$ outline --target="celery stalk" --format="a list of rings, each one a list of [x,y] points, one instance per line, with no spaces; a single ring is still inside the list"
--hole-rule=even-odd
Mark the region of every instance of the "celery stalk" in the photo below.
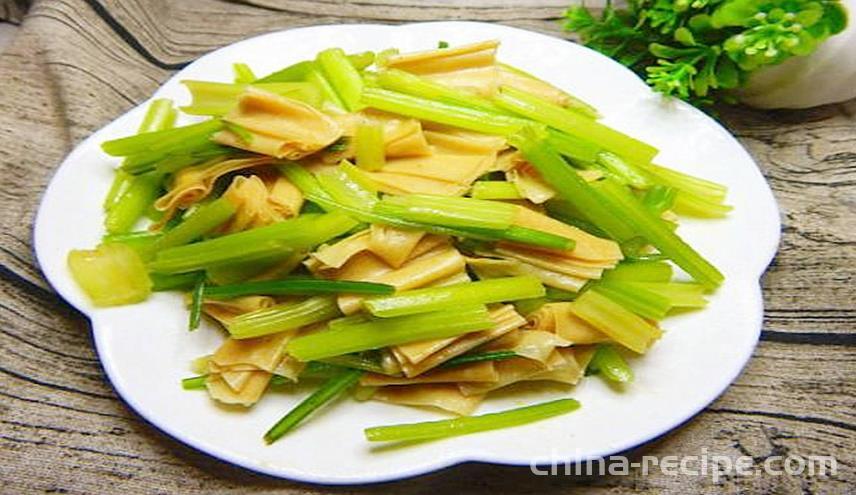
[[[331,280],[302,277],[291,277],[280,280],[270,281],[257,281],[221,286],[206,287],[206,297],[216,299],[231,298],[249,295],[304,295],[327,294],[357,294],[380,295],[390,294],[394,292],[394,287],[390,285],[369,282],[338,280]]]
[[[607,151],[603,151],[598,154],[597,163],[603,167],[610,175],[616,178],[622,183],[637,189],[646,189],[652,186],[647,177],[632,165],[615,154]]]
[[[724,218],[733,209],[730,205],[726,205],[716,202],[710,201],[704,197],[689,192],[684,190],[678,190],[674,200],[674,209],[676,213],[688,216],[704,218]]]
[[[599,372],[602,376],[611,381],[621,383],[629,383],[633,381],[634,375],[632,370],[626,361],[616,349],[612,345],[606,344],[600,344],[588,366],[587,370]]]
[[[416,75],[395,69],[388,69],[377,73],[377,82],[384,89],[406,94],[413,96],[492,113],[508,115],[509,113],[487,100],[470,93],[424,79]]]
[[[318,389],[291,410],[264,434],[265,443],[271,444],[293,429],[307,417],[352,387],[356,385],[364,371],[351,369],[342,371],[328,380]]]
[[[308,249],[348,231],[358,223],[340,213],[332,213],[321,215],[302,215],[297,218],[254,229],[182,246],[161,250],[150,264],[152,271],[168,273],[177,273],[197,270],[214,265],[259,259],[277,254]]]
[[[527,127],[509,139],[511,144],[516,147],[539,172],[543,179],[555,189],[559,198],[572,205],[579,214],[618,242],[622,242],[636,237],[637,233],[624,222],[619,211],[609,210],[596,193],[577,172],[564,161],[547,138],[547,134],[535,127]]]
[[[526,120],[506,115],[502,115],[412,96],[396,92],[374,88],[364,88],[362,95],[362,103],[370,107],[385,111],[415,118],[489,134],[508,135],[518,130],[526,124]]]
[[[385,318],[437,311],[441,311],[456,305],[474,305],[504,302],[541,297],[545,296],[545,289],[539,280],[531,275],[504,278],[488,279],[440,287],[433,287],[410,290],[387,296],[372,298],[365,301],[364,306],[372,315]]]
[[[248,84],[244,83],[225,83],[191,80],[181,81],[191,93],[192,100],[190,105],[181,108],[183,112],[193,115],[203,115],[218,116],[226,114],[235,107],[241,94],[251,87],[300,101],[316,107],[320,105],[320,92],[313,84],[303,82],[269,83]]]
[[[73,250],[69,252],[67,260],[71,275],[95,306],[104,307],[131,304],[143,301],[150,295],[152,284],[143,262],[137,253],[129,246],[118,244],[101,244],[94,250]]]
[[[642,204],[647,208],[655,215],[660,216],[664,211],[669,210],[674,206],[677,191],[670,187],[657,184],[651,187],[645,194],[642,199]]]
[[[344,104],[348,111],[358,111],[360,107],[359,103],[363,85],[362,78],[343,51],[339,48],[330,48],[318,53],[316,62]]]
[[[126,192],[130,186],[133,178],[133,176],[120,169],[116,169],[114,174],[114,178],[103,203],[103,210],[106,212],[110,210]]]
[[[708,180],[685,174],[676,170],[663,167],[652,163],[645,166],[645,171],[653,176],[657,182],[664,184],[700,197],[709,202],[716,203],[720,203],[724,200],[728,189],[724,186]]]
[[[462,306],[453,311],[445,311],[374,320],[361,323],[345,324],[323,331],[295,338],[287,344],[287,353],[302,361],[310,361],[417,341],[457,336],[466,333],[491,328],[494,324],[484,306]]]
[[[516,89],[508,87],[502,87],[498,95],[494,98],[494,102],[501,107],[518,114],[572,135],[592,142],[623,157],[632,163],[648,164],[658,152],[656,148],[572,111],[563,108],[550,102]]]
[[[580,407],[580,403],[573,399],[560,399],[534,405],[512,409],[500,412],[481,415],[426,422],[372,427],[364,430],[366,437],[369,441],[415,441],[435,439],[518,426],[572,412]]]
[[[345,104],[339,96],[332,85],[316,62],[313,64],[311,69],[308,73],[305,80],[315,86],[322,96],[323,100],[338,109],[345,109]]]
[[[317,296],[295,303],[285,303],[242,314],[236,317],[227,325],[227,329],[232,337],[236,339],[244,339],[262,336],[289,330],[293,330],[309,324],[327,320],[340,314],[334,297],[326,296]]]
[[[521,199],[522,196],[516,186],[512,183],[504,181],[477,181],[473,183],[469,196],[476,199],[491,200],[498,200]]]
[[[306,60],[296,63],[256,80],[256,83],[267,83],[294,82],[305,81],[311,72],[315,67],[315,62]]]
[[[624,261],[616,266],[614,269],[608,270],[603,273],[602,280],[607,281],[636,282],[667,282],[671,280],[673,273],[672,267],[669,263],[661,261],[644,261],[632,262]]]
[[[515,206],[507,203],[469,198],[415,194],[403,196],[387,196],[373,208],[373,212],[383,215],[415,222],[434,224],[452,227],[464,227],[501,230],[509,228],[513,223],[516,210]]]
[[[188,329],[192,331],[198,328],[201,321],[202,311],[206,287],[204,276],[199,275],[191,295],[192,295],[189,317]]]
[[[357,127],[355,139],[356,153],[356,163],[360,168],[371,171],[378,170],[385,164],[385,151],[383,127],[379,124],[362,124]]]
[[[234,214],[236,210],[235,206],[226,198],[222,197],[200,207],[174,228],[164,233],[154,244],[154,250],[161,250],[187,244],[193,241],[229,220]]]
[[[234,82],[240,84],[246,84],[254,82],[257,78],[252,70],[248,64],[239,62],[233,64]]]
[[[146,231],[133,232],[114,234],[107,234],[102,237],[102,243],[106,244],[111,243],[120,243],[128,246],[135,250],[144,261],[148,261],[153,255],[154,251],[153,246],[160,238],[162,234]]]
[[[595,162],[602,151],[601,147],[584,138],[570,135],[553,129],[549,129],[547,139],[553,148],[560,154],[578,162],[585,163],[590,163]]]
[[[705,287],[709,289],[715,289],[724,281],[724,277],[718,269],[711,264],[676,234],[669,229],[660,218],[653,215],[641,205],[637,199],[624,187],[607,179],[592,185],[598,192],[603,202],[611,204],[616,210],[620,210],[624,220],[638,233]]]
[[[662,320],[672,307],[669,299],[652,291],[639,287],[631,287],[621,282],[602,281],[596,284],[597,291],[627,309],[645,318],[652,320]]]
[[[222,128],[222,123],[217,120],[209,120],[203,122],[186,126],[141,133],[136,135],[110,140],[102,143],[102,149],[111,156],[132,156],[144,153],[154,154],[159,153],[165,155],[173,148],[181,148],[187,140],[202,136],[207,137]]]
[[[154,291],[184,290],[189,290],[193,288],[200,275],[201,272],[188,272],[190,273],[170,274],[151,273],[150,276],[153,284],[152,289]]]
[[[513,351],[503,350],[499,351],[492,351],[460,355],[442,363],[439,367],[442,368],[446,368],[479,362],[504,360],[520,356]]]
[[[185,390],[197,390],[206,388],[207,375],[200,375],[198,376],[190,377],[182,379],[181,382],[182,388]]]
[[[148,174],[131,178],[130,184],[125,192],[112,206],[105,216],[105,227],[108,233],[112,234],[125,233],[131,231],[149,207],[157,198],[161,189],[161,177],[156,174]]]
[[[669,303],[674,307],[695,308],[700,308],[706,306],[705,291],[704,287],[698,284],[678,282],[647,282],[629,281],[622,283],[632,289],[640,289],[650,291],[668,299]]]
[[[607,297],[594,288],[586,291],[570,304],[573,313],[607,335],[616,342],[638,353],[644,353],[653,341],[661,336],[661,330]]]

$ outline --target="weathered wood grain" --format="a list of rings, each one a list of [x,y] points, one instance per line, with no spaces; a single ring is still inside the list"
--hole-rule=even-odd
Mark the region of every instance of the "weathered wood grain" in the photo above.
[[[0,493],[316,493],[328,490],[265,478],[220,463],[164,437],[127,410],[106,382],[94,354],[86,320],[59,300],[45,283],[32,256],[31,227],[39,199],[56,165],[74,144],[148,96],[173,71],[203,53],[245,37],[289,27],[334,22],[393,22],[447,19],[489,20],[557,35],[564,1],[452,0],[273,1],[57,0],[34,2],[13,43],[0,57],[0,167],[0,295]],[[396,493],[457,492],[539,493],[543,492],[734,493],[848,493],[856,483],[854,369],[856,310],[853,286],[856,270],[856,102],[803,112],[762,112],[743,109],[724,109],[722,119],[758,160],[781,206],[785,232],[779,255],[763,282],[767,309],[763,341],[743,375],[716,403],[683,427],[633,455],[709,454],[750,455],[760,462],[770,455],[836,455],[839,473],[830,478],[761,475],[720,480],[668,476],[657,473],[646,476],[535,477],[525,468],[467,465],[382,487]],[[352,488],[336,491],[361,494],[377,488]]]

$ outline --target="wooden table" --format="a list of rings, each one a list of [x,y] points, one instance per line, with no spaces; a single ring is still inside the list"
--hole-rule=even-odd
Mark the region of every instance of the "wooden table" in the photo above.
[[[493,21],[562,36],[557,19],[567,1],[449,0],[276,1],[268,0],[215,1],[71,0],[35,1],[24,19],[18,18],[28,1],[12,0],[0,8],[8,20],[22,23],[15,40],[0,58],[0,160],[3,185],[0,191],[0,251],[2,295],[0,310],[0,484],[3,493],[316,493],[330,490],[260,476],[223,464],[169,439],[129,411],[107,383],[94,353],[87,321],[55,295],[41,275],[32,253],[32,226],[39,199],[57,164],[81,139],[144,99],[176,70],[203,53],[245,37],[296,26],[343,22],[393,22],[450,19]],[[695,492],[840,493],[856,490],[854,353],[856,316],[856,101],[802,112],[764,112],[740,109],[725,110],[722,120],[758,160],[780,204],[785,231],[779,254],[764,280],[766,315],[761,341],[749,366],[721,398],[681,428],[631,454],[665,455],[750,455],[759,463],[775,455],[835,455],[839,472],[832,477],[771,475],[729,477],[716,483],[710,478],[652,475],[535,477],[528,469],[472,464],[380,487],[397,493],[522,492],[594,492],[687,493]],[[360,494],[377,488],[359,487],[343,491]]]

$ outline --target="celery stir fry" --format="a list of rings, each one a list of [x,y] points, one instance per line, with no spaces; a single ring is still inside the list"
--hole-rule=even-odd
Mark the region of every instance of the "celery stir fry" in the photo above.
[[[68,257],[69,271],[96,307],[141,303],[154,291],[183,291],[187,297],[189,329],[218,327],[224,337],[221,346],[196,360],[181,387],[206,391],[214,401],[250,408],[260,400],[279,401],[296,381],[316,383],[318,388],[259,436],[272,443],[345,397],[439,409],[464,418],[419,424],[368,428],[365,433],[371,441],[410,441],[510,427],[570,412],[580,405],[571,398],[468,418],[493,391],[521,382],[550,381],[573,386],[589,372],[631,387],[633,357],[643,354],[662,336],[661,321],[674,311],[704,308],[707,296],[723,282],[723,274],[680,236],[676,226],[681,216],[716,218],[728,214],[725,187],[656,164],[657,148],[601,123],[597,109],[545,81],[497,60],[498,42],[488,41],[411,53],[395,51],[351,53],[336,47],[257,79],[255,69],[236,61],[233,81],[184,81],[191,103],[179,108],[165,99],[153,100],[136,134],[103,143],[104,152],[118,159],[115,180],[105,201],[105,237],[93,250],[73,250]],[[672,271],[677,267],[690,277],[677,280]]]

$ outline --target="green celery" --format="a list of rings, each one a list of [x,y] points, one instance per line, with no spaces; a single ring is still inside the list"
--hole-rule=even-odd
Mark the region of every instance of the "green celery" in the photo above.
[[[693,176],[651,163],[645,166],[645,171],[654,177],[656,181],[662,184],[699,196],[707,202],[716,203],[722,203],[726,197],[727,191],[726,187],[711,181]]]
[[[166,155],[172,148],[181,148],[187,140],[202,136],[207,137],[222,128],[222,123],[218,120],[214,119],[186,126],[141,133],[136,135],[110,140],[102,143],[102,149],[111,156],[123,156],[130,157],[146,153]]]
[[[388,375],[388,373],[381,365],[377,359],[372,359],[360,354],[346,354],[344,355],[331,357],[323,359],[321,362],[330,365],[354,369],[358,369],[375,373]],[[313,361],[307,364],[320,362],[318,361]]]
[[[112,206],[105,216],[105,228],[109,234],[127,233],[131,231],[149,207],[159,196],[161,189],[161,179],[159,175],[150,173],[132,178],[130,184],[125,192]]]
[[[291,410],[264,434],[265,443],[271,444],[293,429],[301,422],[311,414],[356,385],[363,373],[361,370],[348,370],[342,371],[328,380],[318,389]]]
[[[370,441],[394,441],[399,442],[428,440],[475,433],[492,430],[518,426],[564,414],[574,411],[580,407],[580,403],[573,399],[559,399],[534,405],[507,410],[500,412],[435,421],[372,427],[364,430],[366,438]]]
[[[356,156],[356,163],[361,169],[372,171],[378,170],[384,166],[385,162],[385,148],[383,126],[379,124],[362,124],[357,127],[355,138]]]
[[[508,229],[513,223],[517,207],[508,203],[470,198],[428,195],[420,194],[401,196],[387,196],[373,208],[373,212],[386,216],[404,219],[408,221],[454,227],[463,227],[500,230]]]
[[[558,198],[569,204],[588,221],[617,241],[622,242],[636,237],[637,233],[624,222],[619,212],[609,210],[589,184],[571,167],[566,163],[549,141],[545,132],[537,127],[527,127],[509,138],[510,144],[517,148],[538,171],[544,180],[556,190]]]
[[[593,185],[598,192],[603,202],[611,204],[615,210],[620,211],[624,220],[638,233],[700,283],[709,289],[715,289],[723,282],[724,277],[718,269],[711,264],[676,234],[667,227],[661,219],[653,215],[624,187],[607,178]]]
[[[503,108],[572,135],[592,142],[624,158],[632,163],[648,164],[659,151],[655,148],[645,143],[579,114],[527,93],[510,87],[502,87],[499,94],[494,98],[494,102]]]
[[[371,209],[374,204],[378,201],[376,193],[370,190],[360,183],[354,180],[354,175],[348,173],[348,167],[354,167],[344,160],[342,164],[334,169],[324,171],[317,174],[316,179],[320,186],[333,201],[355,208],[362,208]]]
[[[140,257],[133,249],[123,244],[101,244],[94,250],[73,250],[69,252],[67,259],[68,266],[73,278],[95,306],[104,307],[137,303],[147,299],[151,292],[152,282]]]
[[[132,175],[120,169],[116,169],[114,175],[114,179],[103,202],[103,210],[106,212],[110,210],[126,192],[130,186],[133,178]]]
[[[322,96],[323,100],[337,109],[345,109],[345,105],[335,90],[331,83],[327,78],[317,63],[314,63],[311,68],[306,77],[306,81],[315,86]]]
[[[358,223],[338,212],[320,215],[302,215],[296,218],[253,229],[187,245],[161,250],[150,264],[152,271],[168,273],[177,273],[197,270],[211,266],[236,262],[262,259],[270,256],[309,249],[330,239],[347,232]]]
[[[296,251],[276,249],[272,252],[258,257],[226,264],[219,264],[207,267],[205,271],[208,278],[213,284],[221,285],[238,284],[262,275],[277,277],[286,275],[296,268],[306,256],[307,252],[303,250]]]
[[[563,91],[564,95],[569,101],[564,107],[569,109],[589,118],[594,119],[600,118],[600,114],[595,107],[578,98]],[[517,67],[500,62],[496,64],[500,69],[515,73],[537,81],[546,82],[539,78]]]
[[[628,287],[635,289],[641,289],[650,291],[668,299],[671,305],[675,307],[694,308],[700,308],[707,305],[704,287],[698,284],[681,282],[628,282],[623,283]]]
[[[400,292],[396,294],[368,299],[364,303],[365,308],[374,316],[386,318],[445,310],[456,305],[476,305],[520,300],[545,296],[545,289],[539,280],[532,276],[517,276],[504,278],[487,279],[475,282],[469,282],[447,286],[422,288]]]
[[[192,100],[190,105],[181,108],[183,112],[192,115],[201,115],[220,116],[226,114],[236,106],[239,96],[249,88],[254,88],[300,101],[316,107],[320,105],[321,94],[314,85],[304,82],[270,83],[225,83],[191,80],[181,81],[191,93]]]
[[[584,138],[570,135],[553,129],[549,129],[547,139],[553,148],[562,155],[581,163],[592,163],[597,161],[598,157],[602,151],[601,147]]]
[[[633,381],[634,377],[634,373],[626,361],[616,349],[614,346],[607,344],[600,344],[597,349],[589,364],[587,369],[595,372],[599,372],[602,376],[611,381],[621,383],[629,383]]]
[[[316,58],[316,62],[330,83],[345,106],[345,109],[352,112],[360,109],[360,98],[363,86],[363,81],[357,69],[353,66],[343,50],[339,48],[331,48],[319,52]]]
[[[303,277],[290,277],[280,280],[247,282],[238,284],[219,286],[211,286],[206,288],[206,297],[216,299],[225,299],[251,295],[306,295],[329,294],[358,294],[381,295],[391,294],[396,290],[392,285],[368,282],[340,280],[331,280]]]
[[[416,75],[396,69],[388,69],[377,73],[377,82],[384,89],[413,96],[491,113],[508,115],[508,113],[488,100],[479,97],[469,92],[460,90],[422,78]]]
[[[657,184],[651,187],[644,195],[642,199],[642,204],[647,208],[655,215],[660,216],[664,212],[671,209],[674,205],[677,191],[671,187]]]
[[[424,120],[489,134],[508,135],[517,131],[526,124],[526,120],[510,116],[486,112],[472,108],[464,107],[381,89],[368,87],[363,90],[362,97],[362,103],[370,107],[389,112]]]
[[[234,82],[240,84],[248,84],[254,82],[257,78],[250,66],[245,63],[238,62],[233,64]]]
[[[298,337],[287,343],[287,352],[292,356],[302,361],[310,361],[417,341],[450,337],[493,327],[494,324],[484,306],[461,306],[453,311],[445,311],[374,320],[361,323],[344,324],[332,329]]]
[[[196,390],[205,389],[208,376],[206,375],[201,375],[182,379],[181,382],[182,388],[185,390]]]
[[[170,274],[151,273],[150,277],[153,283],[152,290],[155,291],[184,290],[191,290],[199,278],[200,272],[188,272],[190,273]]]
[[[515,301],[513,304],[517,312],[524,316],[527,316],[533,313],[549,302],[550,302],[545,296],[540,298],[534,298]]]
[[[676,195],[674,202],[674,211],[679,214],[688,216],[704,218],[724,218],[733,209],[732,206],[710,201],[701,196],[689,192],[685,190],[679,190]]]
[[[624,160],[619,156],[611,152],[603,151],[598,154],[596,162],[612,176],[616,178],[622,183],[637,189],[648,189],[652,185],[646,176],[629,163]]]
[[[486,200],[501,200],[522,199],[520,192],[513,183],[505,181],[477,181],[473,183],[470,192],[471,198]]]
[[[204,276],[200,275],[197,280],[192,292],[191,305],[190,309],[188,329],[192,331],[198,328],[201,321],[202,312],[206,286]]]
[[[644,353],[655,339],[659,338],[662,331],[599,292],[595,288],[586,291],[571,303],[571,311],[576,315],[608,336],[614,341],[638,353]]]
[[[575,292],[547,286],[545,289],[546,293],[545,296],[548,300],[553,301],[571,301],[575,300],[578,294]]]
[[[107,234],[102,237],[102,243],[119,243],[127,245],[136,251],[143,261],[149,261],[154,253],[154,245],[160,238],[162,234],[146,231],[131,232],[116,234]]]
[[[237,209],[227,198],[221,197],[198,208],[178,225],[163,234],[154,244],[154,250],[162,250],[187,244],[201,237],[221,225],[232,217]]]
[[[602,280],[609,281],[634,282],[666,282],[670,281],[673,275],[673,271],[672,267],[669,263],[662,261],[641,261],[633,262],[623,261],[613,269],[605,271],[602,276]]]
[[[672,308],[669,299],[654,292],[640,287],[630,287],[622,282],[599,281],[596,285],[596,290],[601,294],[620,305],[644,318],[651,320],[662,320]]]
[[[227,325],[227,329],[232,337],[236,339],[244,339],[262,336],[289,330],[294,330],[303,326],[334,318],[340,314],[335,298],[328,296],[317,296],[295,303],[285,303],[270,307],[257,310],[237,316]]]
[[[293,82],[298,82],[305,81],[311,72],[315,67],[315,62],[307,60],[295,63],[280,70],[270,74],[255,81],[257,83],[270,83]]]

